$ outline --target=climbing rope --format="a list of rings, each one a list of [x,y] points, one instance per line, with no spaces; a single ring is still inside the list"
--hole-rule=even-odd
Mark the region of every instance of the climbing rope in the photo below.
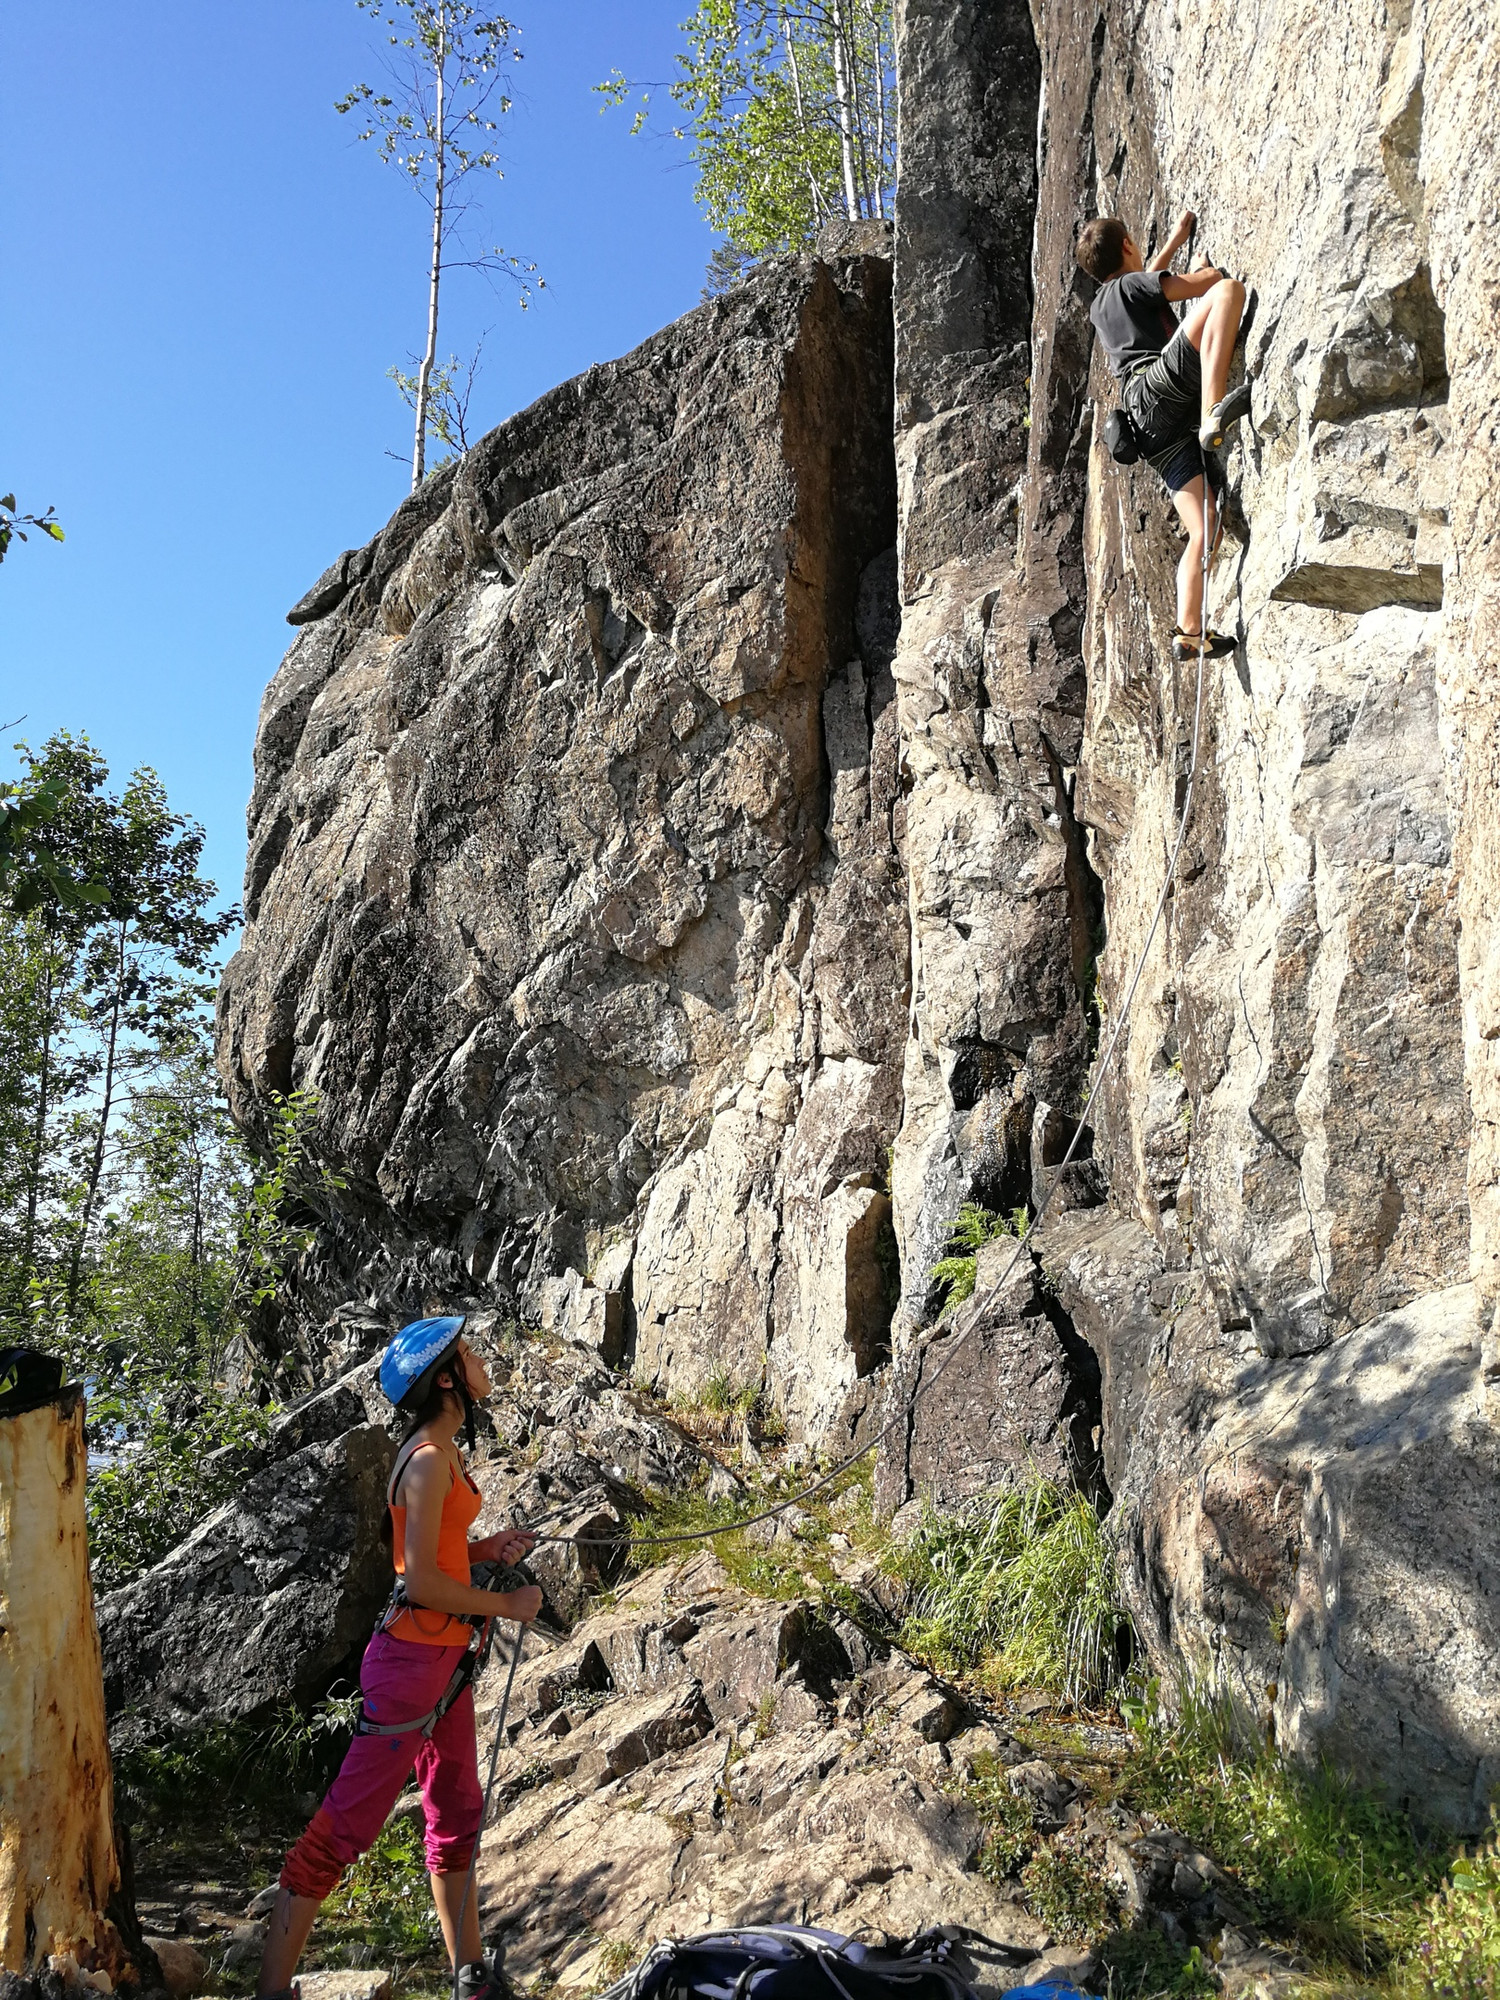
[[[488,1821],[500,1750],[504,1740],[508,1709],[517,1668],[522,1653],[524,1628],[517,1622],[508,1671],[498,1712],[478,1829],[467,1872],[454,1934],[452,2000],[460,2000],[460,1979],[463,1927],[474,1883],[478,1857],[484,1829]]]
[[[631,1536],[636,1545],[654,1548],[702,1542],[723,1534],[742,1531],[778,1517],[822,1493],[909,1421],[911,1412],[936,1387],[983,1322],[984,1311],[999,1296],[1041,1222],[1089,1124],[1090,1115],[1112,1065],[1174,883],[1190,820],[1200,757],[1201,723],[1206,659],[1209,557],[1217,536],[1218,503],[1213,494],[1207,453],[1200,443],[1204,488],[1204,510],[1198,658],[1192,733],[1192,750],[1182,809],[1162,888],[1121,1008],[1106,1043],[1081,1114],[1063,1158],[1036,1211],[1021,1234],[1004,1269],[971,1311],[971,1324],[954,1343],[935,1372],[872,1437],[803,1489],[755,1512],[711,1528]],[[537,1534],[535,1543],[618,1550],[620,1539]]]

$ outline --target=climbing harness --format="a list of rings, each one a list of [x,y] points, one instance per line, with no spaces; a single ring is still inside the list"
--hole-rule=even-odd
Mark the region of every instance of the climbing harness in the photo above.
[[[438,1724],[486,1666],[492,1645],[494,1619],[471,1617],[466,1621],[482,1627],[477,1640],[466,1649],[448,1683],[432,1709],[422,1718],[381,1725],[367,1718],[362,1697],[358,1709],[354,1733],[360,1735],[398,1737],[419,1731],[426,1740],[431,1738]],[[385,1631],[396,1609],[415,1609],[399,1581],[376,1628],[377,1632]]]
[[[909,1401],[861,1446],[800,1491],[753,1513],[709,1529],[633,1536],[636,1545],[655,1548],[700,1542],[762,1524],[800,1506],[828,1488],[910,1421],[911,1412],[939,1383],[982,1323],[984,1312],[1001,1293],[1044,1216],[1089,1124],[1091,1112],[1110,1070],[1174,884],[1190,821],[1201,750],[1201,728],[1205,668],[1209,655],[1207,633],[1207,588],[1210,551],[1217,542],[1218,500],[1214,494],[1207,451],[1199,444],[1204,480],[1205,516],[1202,543],[1202,598],[1190,759],[1181,812],[1164,880],[1143,945],[1067,1150],[1038,1206],[1001,1273],[972,1310],[969,1328],[956,1339],[933,1374],[919,1385]],[[534,1534],[534,1543],[620,1550],[621,1538]],[[1209,501],[1216,527],[1209,532]]]

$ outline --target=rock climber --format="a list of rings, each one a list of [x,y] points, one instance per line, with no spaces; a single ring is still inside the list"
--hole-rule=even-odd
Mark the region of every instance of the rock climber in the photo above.
[[[499,2000],[502,1976],[483,1959],[476,1896],[464,1892],[482,1815],[472,1689],[462,1668],[478,1627],[488,1619],[529,1622],[541,1611],[542,1594],[533,1584],[500,1592],[472,1587],[472,1563],[515,1563],[532,1547],[532,1536],[515,1531],[468,1539],[483,1500],[456,1445],[461,1426],[473,1450],[473,1410],[493,1388],[483,1362],[464,1337],[462,1316],[421,1319],[405,1327],[387,1347],[378,1372],[382,1392],[409,1420],[388,1484],[382,1535],[391,1548],[398,1586],[362,1658],[362,1720],[332,1786],[284,1864],[261,1963],[257,1993],[291,1996],[294,1971],[321,1905],[348,1866],[378,1835],[414,1767],[423,1797],[426,1854],[434,1902],[462,2000]]]
[[[1121,400],[1141,440],[1142,454],[1163,478],[1189,539],[1177,569],[1177,623],[1172,636],[1173,657],[1184,661],[1233,653],[1235,640],[1211,631],[1202,639],[1204,540],[1211,519],[1210,556],[1219,539],[1219,496],[1205,491],[1206,454],[1219,448],[1227,431],[1250,410],[1249,381],[1229,392],[1228,375],[1245,308],[1245,285],[1201,257],[1186,277],[1167,268],[1196,228],[1196,215],[1187,210],[1158,254],[1148,263],[1119,218],[1093,218],[1082,225],[1076,243],[1077,262],[1100,286],[1089,312],[1121,387]],[[1178,301],[1192,302],[1179,323],[1170,306]]]

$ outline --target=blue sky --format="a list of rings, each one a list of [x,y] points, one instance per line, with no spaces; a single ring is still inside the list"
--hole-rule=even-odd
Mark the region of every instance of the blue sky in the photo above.
[[[334,97],[379,73],[377,31],[352,0],[145,0],[74,0],[74,5],[0,10],[0,269],[0,484],[31,508],[55,504],[68,541],[16,543],[0,571],[0,723],[25,712],[25,724],[1,737],[0,775],[12,774],[11,741],[67,727],[93,738],[120,779],[139,762],[158,768],[173,803],[208,827],[207,867],[228,897],[239,895],[256,707],[291,634],[283,614],[335,554],[375,533],[406,491],[409,419],[384,371],[421,345],[428,211],[332,110]],[[621,353],[696,303],[713,240],[692,203],[692,175],[674,141],[630,138],[628,113],[601,110],[589,87],[616,66],[649,79],[666,76],[688,0],[510,0],[526,52],[501,140],[507,172],[488,197],[491,239],[538,261],[548,289],[529,313],[475,275],[455,273],[446,297],[440,345],[462,352],[490,328],[475,406],[484,429],[589,364]]]

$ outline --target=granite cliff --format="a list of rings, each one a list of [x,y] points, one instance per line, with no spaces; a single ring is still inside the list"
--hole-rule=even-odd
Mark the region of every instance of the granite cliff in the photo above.
[[[257,744],[244,941],[220,993],[220,1061],[238,1118],[261,1131],[273,1092],[319,1092],[318,1145],[347,1184],[267,1341],[288,1381],[310,1390],[366,1362],[393,1319],[441,1302],[523,1316],[670,1394],[724,1378],[763,1385],[801,1451],[881,1437],[876,1496],[893,1513],[926,1493],[951,1503],[1038,1465],[1084,1482],[1107,1512],[1141,1638],[1165,1676],[1214,1681],[1290,1753],[1327,1753],[1459,1826],[1476,1825],[1500,1776],[1500,1062],[1497,394],[1499,155],[1487,111],[1500,78],[1494,23],[1476,0],[1286,0],[1232,20],[1199,1],[1143,13],[1105,0],[909,0],[899,11],[901,181],[894,232],[846,231],[757,273],[634,352],[554,391],[430,479],[368,547],[342,556],[290,614],[299,634],[265,696]],[[1112,394],[1071,250],[1080,213],[1117,212],[1157,239],[1184,205],[1257,296],[1244,354],[1254,408],[1228,456],[1230,534],[1212,585],[1212,620],[1241,643],[1207,684],[1194,817],[1168,910],[1090,1130],[1017,1270],[986,1249],[974,1303],[939,1320],[932,1272],[961,1204],[1035,1208],[1052,1183],[1156,905],[1192,753],[1193,673],[1168,664],[1174,536],[1150,470],[1114,467],[1097,439]]]

